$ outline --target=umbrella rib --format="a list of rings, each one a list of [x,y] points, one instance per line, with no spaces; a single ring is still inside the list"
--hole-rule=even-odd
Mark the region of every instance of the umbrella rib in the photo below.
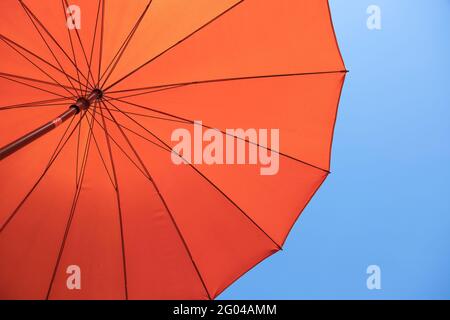
[[[80,36],[77,28],[75,28],[75,31],[80,45],[83,53],[84,58],[88,68],[87,83],[86,87],[89,85],[91,85],[91,90],[92,88],[93,90],[92,85],[89,81],[89,76],[91,76],[93,81],[95,82],[95,81],[92,74],[91,69],[86,53],[83,43]],[[68,0],[61,0],[64,1],[68,9],[69,5],[67,1]],[[72,13],[70,13],[70,17],[74,23],[74,19]],[[63,4],[64,11],[65,13],[64,2]],[[69,33],[70,36],[70,32],[69,29],[67,29]]]
[[[329,170],[327,170],[315,165],[286,154],[251,141],[242,138],[212,127],[202,123],[201,126],[208,129],[216,130],[223,134],[243,141],[247,143],[255,145],[258,147],[266,149],[272,152],[275,152],[283,156],[301,163],[324,172],[329,173]],[[179,120],[186,122],[187,123],[194,124],[196,123],[192,120],[181,117],[165,112],[152,108],[147,107],[117,98],[108,97],[109,101],[113,100],[131,105],[140,108],[157,113],[172,117]]]
[[[236,3],[232,6],[223,12],[206,23],[188,35],[171,46],[152,58],[143,64],[124,76],[106,88],[104,91],[106,91],[110,89],[116,85],[129,77],[144,67],[157,59],[162,56],[169,51],[185,41],[201,30],[214,22],[224,15],[229,12],[243,2],[245,0],[240,0],[240,1]]]
[[[166,147],[159,144],[155,142],[140,134],[124,125],[117,122],[117,125],[118,125],[122,128],[145,140],[157,147],[166,151],[171,152],[173,151],[171,149],[167,149]],[[104,116],[104,118],[110,121],[115,124],[116,124],[116,122],[112,119],[106,116]],[[151,179],[144,173],[141,169],[141,173],[148,179]],[[108,110],[111,112],[118,112],[115,110]],[[116,145],[118,144],[114,141],[116,144]],[[139,167],[135,164],[135,166]]]
[[[278,249],[282,250],[282,247],[269,235],[239,206],[223,191],[215,184],[209,179],[201,172],[178,153],[171,149],[169,145],[163,140],[155,134],[143,126],[137,121],[129,115],[123,114],[138,125],[168,148],[167,152],[172,152],[182,159],[193,169],[210,184],[220,193],[233,205],[256,227],[274,244],[276,245]],[[113,106],[113,107],[120,111],[121,110],[109,101],[107,102]]]
[[[55,79],[40,67],[27,57],[23,54],[20,52],[10,44],[3,39],[2,40],[9,46],[21,56],[25,59],[35,67],[49,78],[55,83],[52,84],[58,86],[66,91],[71,95],[73,95],[73,92],[69,91],[65,85],[63,85]],[[75,93],[78,94],[78,93],[75,89]]]
[[[90,112],[91,117],[91,121],[88,120],[88,117],[85,119],[87,122],[89,126],[88,135],[87,140],[89,144],[92,138],[89,136],[93,136],[93,124],[95,124],[96,123],[92,121],[95,117],[97,111],[96,109],[95,102],[94,105],[93,112]],[[86,161],[87,161],[87,157],[90,150],[90,145],[88,149],[86,147],[89,145],[85,145],[84,151],[82,159],[83,159],[81,163],[83,168],[83,162]],[[79,186],[81,179],[82,170],[80,168],[80,172],[78,176],[77,177],[77,185]]]
[[[100,12],[101,10],[102,0],[99,0],[98,2],[98,6],[94,32],[91,49],[90,55],[89,66],[89,70],[91,70],[93,55],[94,50],[95,46],[95,42],[97,34],[97,32],[99,21]],[[96,82],[93,75],[91,74],[92,76],[93,83],[96,84]],[[86,83],[86,87],[88,84],[89,83]]]
[[[0,233],[4,231],[4,230],[9,224],[16,215],[22,206],[34,191],[45,176],[51,167],[55,160],[56,160],[66,144],[79,124],[81,120],[77,123],[59,150],[58,149],[64,139],[64,138],[73,122],[74,118],[73,117],[63,134],[56,147],[46,167],[41,175],[37,180],[30,190],[21,201],[16,208],[10,215],[0,229]]]
[[[67,58],[69,61],[77,70],[84,79],[87,80],[83,73],[79,70],[77,66],[66,52],[59,43],[43,24],[25,4],[23,0],[19,0],[19,1],[26,10],[30,13],[33,18],[41,27],[50,38],[56,45]]]
[[[69,82],[72,86],[76,92],[77,92],[64,69],[54,53],[45,39],[43,35],[33,20],[32,16],[36,18],[29,8],[24,4],[22,0],[19,0],[20,3],[26,14],[30,20],[33,25],[35,29],[38,33],[49,51],[55,60],[62,71],[66,76]]]
[[[146,91],[142,93],[137,93],[124,96],[116,97],[122,99],[138,96],[148,94],[155,93],[168,90],[175,89],[179,87],[183,87],[187,85],[188,84],[181,84],[179,85],[175,85],[171,86],[171,85],[160,87],[162,88],[157,88]],[[109,94],[113,94],[121,92],[122,91],[119,91],[115,92],[109,92]],[[122,92],[127,92],[126,90]],[[135,89],[138,90],[140,89]]]
[[[63,86],[61,86],[56,83],[51,82],[23,76],[19,75],[1,72],[0,71],[0,76],[2,76],[20,79],[29,81],[56,87],[61,87],[65,89],[71,89],[71,87]],[[71,96],[71,97],[75,97],[72,92],[69,92]]]
[[[261,79],[270,78],[288,77],[299,76],[322,75],[340,73],[347,73],[349,70],[332,70],[328,71],[308,72],[295,73],[277,74],[264,75],[260,75],[241,77],[221,78],[217,79],[201,80],[168,84],[158,85],[146,87],[138,88],[127,89],[114,91],[109,91],[108,94],[128,92],[146,90],[151,90],[147,92],[138,93],[129,96],[119,97],[117,98],[125,98],[142,95],[148,94],[165,90],[169,90],[174,89],[181,87],[193,85],[212,83],[245,80]],[[161,90],[154,90],[159,89]]]
[[[100,83],[103,79],[106,74],[107,74],[120,53],[121,53],[124,47],[127,43],[131,36],[134,32],[136,30],[136,26],[140,21],[140,17],[129,33],[125,39],[122,43],[112,59],[111,60],[103,73],[99,77],[99,78],[98,82]]]
[[[167,151],[171,151],[171,150],[166,148],[166,147],[159,144],[149,139],[126,126],[117,122],[117,125],[139,137],[146,140],[150,143],[151,143],[157,147],[158,147]],[[110,121],[114,124],[116,124],[116,122],[112,119],[104,115],[104,118]],[[111,112],[119,112],[116,110],[108,110]],[[101,109],[105,109],[106,111],[106,107]],[[148,178],[147,175],[146,177]]]
[[[102,11],[101,30],[100,42],[99,55],[99,59],[98,72],[96,86],[97,88],[100,82],[100,79],[102,64],[103,49],[104,27],[104,21],[105,5],[105,1],[103,0],[102,3]]]
[[[73,59],[74,59],[75,67],[77,75],[78,82],[80,91],[82,90],[82,87],[83,85],[81,81],[80,76],[81,72],[78,66],[78,64],[75,52],[72,37],[69,28],[67,28],[67,33],[69,41]],[[65,18],[66,10],[63,0],[61,0],[62,8],[64,16]],[[89,80],[87,77],[87,81],[89,84]]]
[[[99,145],[95,136],[95,133],[93,133],[93,137],[96,148],[102,161],[104,167],[109,177],[109,179],[114,189],[116,189],[116,186],[110,173],[107,167],[106,162],[106,161],[103,156],[99,147]]]
[[[115,122],[119,130],[129,145],[136,157],[139,161],[141,165],[144,169],[148,176],[150,181],[158,195],[168,214],[172,223],[176,230],[193,265],[201,282],[204,289],[208,296],[209,300],[212,299],[205,282],[201,274],[197,265],[194,260],[191,252],[190,251],[178,225],[175,220],[174,216],[169,208],[167,203],[159,189],[157,185],[143,161],[132,144],[128,137],[123,130],[117,123],[116,119],[114,117],[110,111],[109,113],[110,115]],[[109,112],[109,108],[104,104],[104,105]],[[113,105],[110,101],[109,104]]]
[[[107,133],[107,127],[105,119],[103,114],[103,110],[100,108],[100,113],[102,117],[102,121],[105,128],[105,138],[107,142],[107,145],[112,168],[115,185],[115,190],[117,201],[119,219],[121,242],[122,255],[122,259],[124,278],[124,289],[126,300],[128,300],[128,289],[126,259],[126,253],[124,236],[122,211],[120,197],[120,192],[116,169],[114,159],[112,152],[110,141],[109,137]]]
[[[121,98],[115,98],[107,96],[104,96],[109,99],[106,101],[110,102],[112,100],[123,103],[142,109],[156,113],[174,118],[174,120],[179,120],[186,123],[192,124],[195,122],[194,121],[177,116],[173,114],[156,109],[148,107],[147,107],[120,99]]]
[[[0,74],[0,78],[3,78],[7,80],[21,84],[35,89],[49,93],[60,97],[65,98],[69,100],[73,99],[73,97],[68,97],[51,91],[41,88],[37,87],[27,83],[12,79],[10,79],[10,78]]]
[[[131,156],[127,154],[115,139],[111,136],[97,119],[94,119],[97,123],[98,126],[101,127],[104,132],[109,136],[110,140],[114,142],[114,143],[119,149],[129,160],[143,175],[145,178],[149,179],[149,178],[146,174],[139,166],[131,157]],[[92,114],[88,109],[87,112],[89,112],[92,116]],[[109,120],[111,119],[106,118]]]
[[[160,120],[168,121],[186,124],[191,124],[191,122],[175,119],[166,118],[159,116],[154,116],[145,114],[122,110],[122,112],[126,113],[127,114],[139,116],[149,118]],[[109,110],[112,112],[119,112],[121,111],[115,110]],[[105,109],[103,108],[99,107],[102,109]],[[108,99],[107,101],[109,101]]]
[[[120,48],[116,55],[113,59],[108,67],[105,71],[106,72],[109,68],[113,62],[116,57],[117,57],[117,58],[113,65],[106,78],[103,82],[102,87],[105,85],[114,71],[119,62],[128,46],[137,30],[139,28],[140,24],[144,18],[153,0],[150,0],[144,10],[140,17],[125,40],[125,41]],[[102,79],[103,77],[105,74],[103,74]],[[117,56],[119,53],[118,58]]]
[[[72,86],[67,88],[73,88],[76,92],[76,89],[71,80],[78,82],[77,80],[70,75],[65,72],[65,70],[62,70],[52,64],[36,54],[28,49],[19,44],[3,35],[0,34],[0,38],[5,42],[7,42],[24,51],[30,55],[34,57],[48,66],[62,74],[66,77],[71,85]]]
[[[28,105],[22,106],[6,107],[0,108],[0,111],[4,111],[18,109],[37,108],[50,107],[63,106],[67,106],[67,103],[56,103],[52,104],[44,104]]]
[[[94,132],[92,132],[92,134],[96,148],[98,152],[103,164],[106,171],[112,184],[113,188],[116,188],[110,173],[107,167],[106,162],[103,156],[96,138]],[[77,148],[76,170],[76,177],[78,177],[78,170],[79,164],[78,162],[80,142],[80,135],[81,127],[79,127],[78,137]],[[96,101],[94,105],[96,109],[100,109]],[[91,113],[90,113],[93,118],[95,116]]]
[[[134,26],[131,31],[125,39],[121,46],[120,46],[118,50],[110,62],[105,70],[99,78],[98,83],[99,85],[101,81],[102,81],[106,74],[109,74],[110,69],[120,53],[121,53],[124,47],[130,38],[131,34],[136,30],[136,26]],[[106,78],[105,82],[107,80]],[[108,76],[109,78],[109,75]]]
[[[58,99],[53,99],[36,101],[24,103],[17,104],[4,106],[0,106],[0,110],[7,110],[8,108],[27,107],[31,107],[43,105],[47,105],[47,103],[51,103],[65,100],[69,100],[71,99],[61,98],[56,98]],[[64,103],[64,105],[67,105],[67,103]]]
[[[46,300],[50,300],[49,299],[51,292],[56,275],[65,247],[67,239],[73,219],[81,190],[84,179],[87,160],[92,138],[93,128],[94,123],[87,120],[90,128],[85,148],[82,162],[82,166],[79,179],[77,177],[77,183],[76,190],[74,195],[70,212],[66,225],[63,237],[58,254],[51,278],[46,296]],[[84,116],[87,114],[86,112],[82,115]],[[94,116],[95,114],[95,106],[94,108]]]
[[[78,186],[78,179],[79,161],[80,141],[81,133],[81,126],[82,125],[78,126],[77,140],[76,157],[75,166],[76,164],[75,173],[75,184],[77,188]],[[81,115],[80,113],[80,117],[81,119]]]

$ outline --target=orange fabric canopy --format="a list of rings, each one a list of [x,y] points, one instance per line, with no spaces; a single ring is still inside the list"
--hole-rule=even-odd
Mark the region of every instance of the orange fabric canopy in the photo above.
[[[134,0],[78,0],[79,13],[67,0],[1,0],[0,5],[0,147],[59,115],[78,99],[96,88],[103,90],[103,98],[38,140],[0,162],[0,298],[10,299],[212,299],[252,267],[281,248],[293,224],[329,173],[331,146],[339,99],[346,72],[335,37],[327,0],[283,0],[274,1],[258,0]],[[261,175],[258,165],[190,163],[179,165],[172,162],[173,132],[179,128],[194,134],[194,121],[202,121],[203,131],[212,128],[226,141],[229,128],[279,129],[279,150],[267,145],[257,144],[257,149],[279,153],[279,171],[272,175]],[[81,289],[68,289],[68,268],[73,264],[81,269]],[[81,29],[68,29],[71,22],[80,22]],[[246,140],[247,153],[253,143]],[[236,143],[243,138],[231,136]]]

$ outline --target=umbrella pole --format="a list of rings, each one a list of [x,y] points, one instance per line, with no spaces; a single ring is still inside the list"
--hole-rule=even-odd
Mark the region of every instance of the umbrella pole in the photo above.
[[[0,149],[0,161],[19,150],[26,146],[35,140],[41,137],[47,133],[51,131],[60,125],[64,122],[80,112],[88,109],[93,102],[97,100],[102,98],[103,94],[101,90],[96,89],[86,98],[79,98],[76,103],[70,106],[69,109],[56,118],[28,133],[16,140],[8,144]]]

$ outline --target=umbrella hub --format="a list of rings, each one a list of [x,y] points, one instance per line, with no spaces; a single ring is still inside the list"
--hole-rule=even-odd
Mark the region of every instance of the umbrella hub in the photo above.
[[[94,89],[88,96],[77,99],[76,103],[70,106],[71,107],[58,117],[54,119],[40,127],[32,131],[18,139],[5,146],[0,149],[0,160],[1,160],[12,154],[55,128],[68,119],[72,117],[80,112],[89,108],[94,102],[99,101],[103,98],[103,91],[99,89]]]
[[[88,96],[84,97],[78,98],[75,104],[71,105],[70,108],[74,108],[76,110],[76,114],[83,110],[87,110],[94,102],[102,99],[103,97],[103,91],[99,89],[94,89]]]

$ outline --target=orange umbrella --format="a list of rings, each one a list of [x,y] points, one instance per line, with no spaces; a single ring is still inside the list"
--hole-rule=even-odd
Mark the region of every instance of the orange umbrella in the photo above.
[[[327,1],[285,0],[189,0],[76,0],[1,0],[0,5],[0,128],[0,181],[0,298],[8,299],[212,299],[259,262],[281,249],[293,224],[329,173],[331,144],[339,99],[346,72],[335,37]]]

